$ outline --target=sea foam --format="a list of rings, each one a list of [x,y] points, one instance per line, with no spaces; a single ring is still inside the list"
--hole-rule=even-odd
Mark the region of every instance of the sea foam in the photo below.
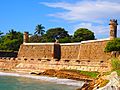
[[[79,81],[68,79],[60,79],[56,77],[40,76],[37,76],[26,74],[12,73],[0,72],[0,76],[9,76],[22,77],[28,78],[37,79],[39,80],[52,82],[58,84],[63,84],[68,85],[81,87],[84,83],[83,81]]]

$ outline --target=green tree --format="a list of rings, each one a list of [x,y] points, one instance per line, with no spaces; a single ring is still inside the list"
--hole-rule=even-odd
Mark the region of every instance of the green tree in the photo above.
[[[45,30],[44,31],[45,27],[43,26],[41,25],[43,24],[38,24],[40,25],[37,25],[35,29],[35,33],[33,34],[39,34],[37,35],[42,36],[44,34]]]
[[[16,38],[16,34],[17,32],[13,29],[9,30],[9,33],[7,35],[7,36],[10,40],[14,40],[12,39]]]
[[[88,40],[94,40],[95,38],[94,33],[91,31],[85,28],[81,28],[77,29],[74,33],[73,39],[75,39],[72,41],[77,42]]]
[[[44,38],[45,36],[47,40],[45,41],[50,42],[54,42],[56,38],[57,39],[60,39],[58,40],[65,38],[65,37],[69,37],[69,35],[67,31],[63,28],[59,27],[55,28],[52,28],[48,30],[44,36]]]
[[[5,35],[1,37],[0,50],[7,50],[18,51],[20,46],[23,42],[23,34],[20,32],[15,31],[15,30],[12,29],[9,31],[10,32]]]
[[[63,43],[71,43],[72,42],[70,37],[65,37],[58,40],[60,41],[58,42]]]
[[[115,38],[117,39],[114,39],[108,42],[105,48],[105,52],[120,51],[120,38]]]

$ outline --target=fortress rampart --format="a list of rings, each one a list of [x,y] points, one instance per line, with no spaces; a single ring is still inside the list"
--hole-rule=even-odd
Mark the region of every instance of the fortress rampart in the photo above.
[[[89,62],[92,61],[94,62],[103,61],[105,62],[106,61],[110,58],[110,55],[109,54],[104,52],[104,49],[106,45],[109,40],[110,39],[103,39],[99,40],[94,40],[88,41],[84,41],[80,43],[68,43],[64,44],[48,43],[24,43],[22,44],[18,53],[18,58],[37,58],[42,60],[42,59],[46,60],[45,59],[61,61],[67,61],[65,62],[69,61],[68,62],[72,60],[73,61],[79,61],[84,60]]]
[[[48,69],[72,69],[88,71],[94,71],[105,72],[111,70],[109,60],[111,58],[111,54],[109,53],[105,53],[104,51],[105,45],[106,47],[107,42],[117,37],[116,35],[117,33],[117,20],[110,20],[110,37],[106,39],[92,40],[87,41],[83,41],[79,43],[63,43],[65,44],[59,43],[28,43],[28,32],[25,32],[24,37],[24,42],[20,47],[17,58],[1,58],[0,61],[0,68],[5,69],[10,69],[27,71],[31,72],[32,71],[40,71]]]
[[[109,71],[110,69],[110,65],[108,62],[111,56],[109,53],[105,53],[104,50],[105,47],[107,43],[110,39],[100,39],[102,40],[98,40],[84,41],[80,43],[68,43],[64,44],[48,43],[23,43],[20,48],[17,59],[21,63],[15,67],[23,69],[29,69],[33,68],[35,70],[55,69],[73,69],[89,71]]]

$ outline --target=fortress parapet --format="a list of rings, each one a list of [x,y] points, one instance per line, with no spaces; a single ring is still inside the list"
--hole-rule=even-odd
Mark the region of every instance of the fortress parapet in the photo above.
[[[110,28],[110,38],[111,40],[115,38],[117,38],[117,26],[118,24],[116,19],[110,19],[110,24],[109,22]]]

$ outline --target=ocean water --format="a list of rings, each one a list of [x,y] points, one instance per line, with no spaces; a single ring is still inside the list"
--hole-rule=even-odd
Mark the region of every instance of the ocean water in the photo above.
[[[4,73],[0,72],[0,90],[75,90],[77,88],[82,86],[83,84],[83,82],[79,81],[72,80],[66,79],[50,78],[52,77],[39,76],[25,75],[10,73]]]

